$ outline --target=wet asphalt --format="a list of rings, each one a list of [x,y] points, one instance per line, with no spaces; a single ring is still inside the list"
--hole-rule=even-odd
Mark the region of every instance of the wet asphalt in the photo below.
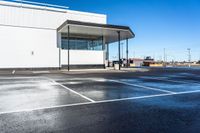
[[[166,69],[150,69],[146,72],[68,72],[58,72],[43,74],[20,74],[12,76],[10,75],[0,75],[0,133],[18,133],[37,132],[41,133],[45,132],[68,133],[151,133],[200,133],[200,70],[196,69]]]

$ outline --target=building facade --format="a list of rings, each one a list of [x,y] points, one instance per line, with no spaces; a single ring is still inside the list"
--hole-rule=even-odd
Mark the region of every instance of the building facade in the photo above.
[[[111,25],[107,25],[107,16],[102,14],[89,13],[76,11],[50,6],[39,5],[38,3],[14,2],[0,1],[0,69],[29,68],[58,68],[67,67],[73,68],[80,67],[84,68],[89,67],[96,67],[101,68],[105,66],[105,61],[107,58],[107,54],[106,50],[108,44],[117,41],[134,37],[134,35],[128,27],[114,27]],[[121,31],[120,38],[116,31]],[[111,36],[115,32],[117,33]]]

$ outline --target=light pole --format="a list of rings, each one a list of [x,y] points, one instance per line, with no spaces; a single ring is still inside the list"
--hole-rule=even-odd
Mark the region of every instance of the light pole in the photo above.
[[[164,51],[163,56],[163,65],[164,63],[163,67],[165,67],[166,63],[165,65],[166,61],[166,49],[164,47],[164,49],[163,53]]]
[[[191,67],[191,63],[190,65],[191,61],[191,49],[190,48],[186,49],[188,50],[188,59],[189,67]]]

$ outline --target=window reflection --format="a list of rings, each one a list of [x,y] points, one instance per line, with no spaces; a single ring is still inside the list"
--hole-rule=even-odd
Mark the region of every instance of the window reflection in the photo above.
[[[103,50],[103,41],[102,37],[99,37],[95,39],[86,38],[82,38],[72,37],[74,38],[70,38],[70,39],[69,43],[70,41],[69,47],[70,45],[70,49],[75,50],[93,50],[97,51],[99,50]],[[68,41],[67,37],[63,36],[62,37],[62,49],[68,49]]]

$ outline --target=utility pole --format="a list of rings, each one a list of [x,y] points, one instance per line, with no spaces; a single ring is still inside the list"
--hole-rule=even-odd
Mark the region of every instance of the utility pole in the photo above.
[[[189,67],[191,67],[191,49],[190,48],[186,49],[188,50],[188,59]]]

